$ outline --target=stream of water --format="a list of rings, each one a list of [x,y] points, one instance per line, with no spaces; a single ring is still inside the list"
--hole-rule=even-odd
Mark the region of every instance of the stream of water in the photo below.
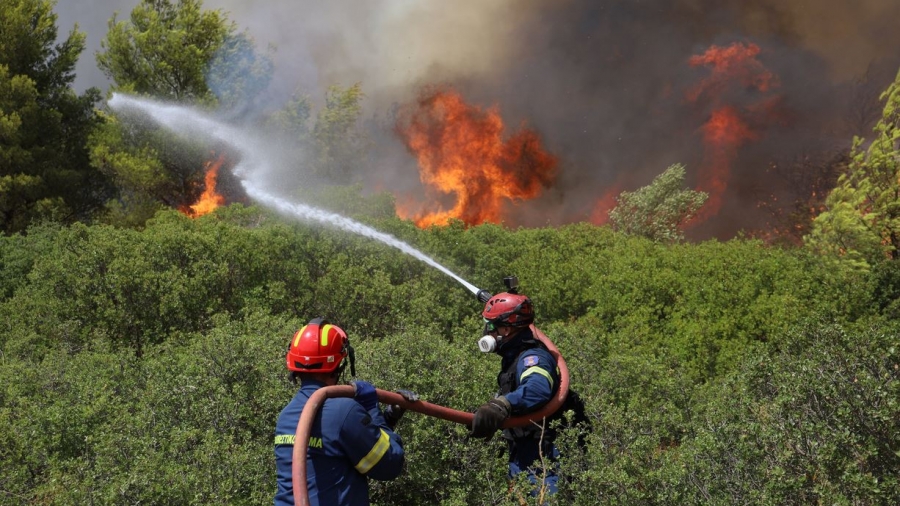
[[[260,176],[271,171],[276,162],[266,155],[268,150],[262,148],[262,143],[246,130],[224,123],[190,108],[147,100],[115,93],[107,104],[114,110],[145,115],[160,125],[182,136],[207,139],[226,144],[240,154],[240,160],[234,168],[233,173],[240,181],[248,196],[259,204],[296,219],[317,222],[382,242],[420,260],[453,278],[477,296],[479,289],[415,248],[391,235],[384,233],[344,216],[280,197],[265,189]]]

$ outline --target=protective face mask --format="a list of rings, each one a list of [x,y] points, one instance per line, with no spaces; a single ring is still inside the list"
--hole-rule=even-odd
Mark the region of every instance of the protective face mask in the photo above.
[[[493,352],[497,349],[498,343],[498,339],[490,335],[485,335],[479,339],[478,344],[480,351],[487,353]]]

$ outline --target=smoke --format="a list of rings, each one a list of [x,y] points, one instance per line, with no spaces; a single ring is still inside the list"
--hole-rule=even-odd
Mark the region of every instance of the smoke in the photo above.
[[[900,36],[894,22],[900,15],[900,2],[889,0],[547,0],[530,2],[467,0],[441,1],[389,0],[266,0],[205,0],[205,8],[222,9],[263,48],[274,44],[276,73],[268,94],[274,106],[298,89],[321,101],[327,85],[363,83],[366,114],[375,118],[377,150],[366,170],[370,187],[410,194],[422,190],[415,161],[392,131],[393,110],[415,100],[422,85],[449,84],[472,103],[484,107],[496,105],[505,123],[515,130],[522,124],[539,133],[547,150],[560,160],[558,182],[538,200],[508,206],[509,225],[551,225],[590,219],[611,189],[632,190],[645,185],[674,162],[686,164],[691,185],[700,186],[698,171],[704,162],[703,127],[713,113],[712,104],[690,102],[685,95],[710,75],[707,68],[689,66],[688,61],[713,45],[754,44],[760,48],[757,61],[778,79],[779,87],[766,98],[753,89],[732,88],[726,93],[738,110],[767,99],[778,106],[770,110],[772,121],[756,126],[754,142],[743,143],[734,155],[720,213],[692,232],[695,238],[733,236],[738,230],[765,226],[768,217],[758,209],[760,200],[789,197],[799,190],[787,187],[799,178],[778,176],[793,160],[846,149],[854,135],[865,135],[878,115],[877,96],[897,72]],[[62,0],[58,6],[60,33],[66,34],[75,20],[88,35],[89,47],[79,64],[77,85],[103,83],[92,59],[114,10],[124,19],[138,0]]]
[[[114,94],[108,102],[109,106],[132,116],[138,116],[137,120],[149,119],[186,138],[202,138],[226,145],[240,154],[241,160],[233,170],[248,196],[258,203],[294,219],[318,223],[380,241],[426,263],[457,280],[475,296],[480,290],[417,249],[389,234],[381,232],[361,223],[337,214],[300,203],[292,202],[281,197],[265,181],[273,166],[281,164],[267,141],[256,136],[252,131],[226,124],[201,112],[182,106],[159,103],[149,100]]]

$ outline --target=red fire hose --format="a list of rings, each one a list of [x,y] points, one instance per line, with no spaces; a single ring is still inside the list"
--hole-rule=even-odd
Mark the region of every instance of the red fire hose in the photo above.
[[[321,388],[312,394],[305,405],[298,422],[293,450],[292,467],[293,493],[295,506],[309,506],[308,487],[306,469],[308,443],[313,422],[321,406],[327,398],[342,397],[352,397],[356,394],[352,385],[335,385]],[[536,337],[544,344],[555,359],[559,370],[560,383],[557,395],[538,411],[524,416],[507,419],[501,427],[506,428],[523,426],[551,415],[564,403],[569,387],[569,375],[565,361],[553,343],[539,330],[531,324],[531,329]],[[473,413],[459,411],[423,401],[409,402],[398,393],[376,389],[379,401],[386,404],[397,405],[408,410],[470,426],[474,417]]]

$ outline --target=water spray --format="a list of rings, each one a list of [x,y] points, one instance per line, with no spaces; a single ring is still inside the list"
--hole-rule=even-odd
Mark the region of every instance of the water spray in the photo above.
[[[266,191],[257,180],[258,176],[271,170],[273,162],[261,154],[267,152],[259,147],[263,144],[247,131],[221,122],[199,112],[183,106],[161,103],[114,93],[108,104],[113,109],[125,111],[135,111],[146,115],[162,126],[187,137],[200,137],[224,143],[236,149],[242,157],[232,171],[250,198],[262,205],[298,219],[318,222],[373,239],[395,248],[426,263],[453,278],[481,300],[484,290],[480,290],[415,248],[391,235],[379,231],[349,218],[304,204],[289,201]]]
[[[380,241],[422,261],[452,277],[462,284],[471,292],[476,295],[481,291],[432,259],[413,247],[388,234],[379,231],[346,217],[302,204],[288,201],[265,192],[250,180],[242,180],[242,184],[247,194],[251,198],[268,206],[281,213],[303,219],[309,219],[332,225],[338,228]]]

